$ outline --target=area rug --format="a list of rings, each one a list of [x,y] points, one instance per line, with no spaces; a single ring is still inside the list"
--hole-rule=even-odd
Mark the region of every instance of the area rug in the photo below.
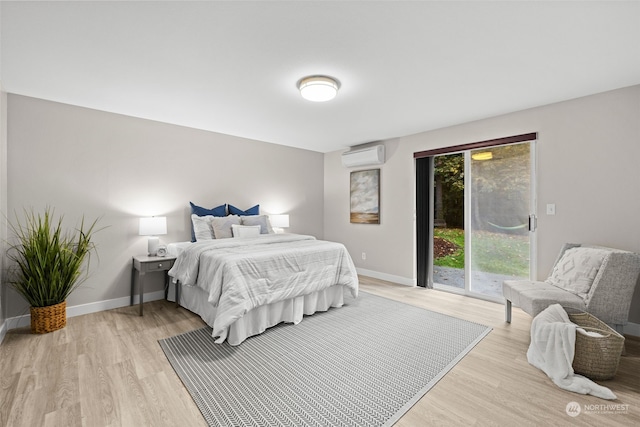
[[[168,359],[199,408],[208,424],[212,426],[391,426],[409,409],[485,336],[492,330],[488,327],[398,302],[361,291],[358,299],[347,298],[343,307],[305,317],[298,325],[281,324],[236,346],[214,344],[209,326],[204,328],[159,341]]]

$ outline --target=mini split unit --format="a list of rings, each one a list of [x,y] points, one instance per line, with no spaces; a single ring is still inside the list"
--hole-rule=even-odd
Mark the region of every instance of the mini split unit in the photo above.
[[[342,164],[346,167],[355,167],[373,165],[379,165],[385,163],[385,148],[383,144],[345,152],[342,155]]]

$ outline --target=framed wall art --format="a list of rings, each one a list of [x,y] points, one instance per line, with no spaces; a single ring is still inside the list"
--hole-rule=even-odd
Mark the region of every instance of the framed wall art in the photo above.
[[[350,177],[350,222],[361,224],[380,224],[380,169],[370,169],[372,170],[352,171]]]

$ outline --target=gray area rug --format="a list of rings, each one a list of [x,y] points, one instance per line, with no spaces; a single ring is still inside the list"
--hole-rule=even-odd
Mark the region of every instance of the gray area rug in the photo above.
[[[490,332],[491,328],[366,293],[362,291],[357,299],[345,298],[345,306],[306,317],[297,325],[281,324],[236,346],[214,344],[209,326],[204,328],[159,341],[168,359],[190,393],[209,425],[214,426],[348,426],[360,427],[392,425],[485,336]]]

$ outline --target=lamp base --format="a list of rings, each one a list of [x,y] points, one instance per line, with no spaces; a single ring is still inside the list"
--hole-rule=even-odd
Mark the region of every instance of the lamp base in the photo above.
[[[159,237],[155,236],[150,236],[148,239],[148,255],[151,256],[157,256],[158,249],[159,245]]]

